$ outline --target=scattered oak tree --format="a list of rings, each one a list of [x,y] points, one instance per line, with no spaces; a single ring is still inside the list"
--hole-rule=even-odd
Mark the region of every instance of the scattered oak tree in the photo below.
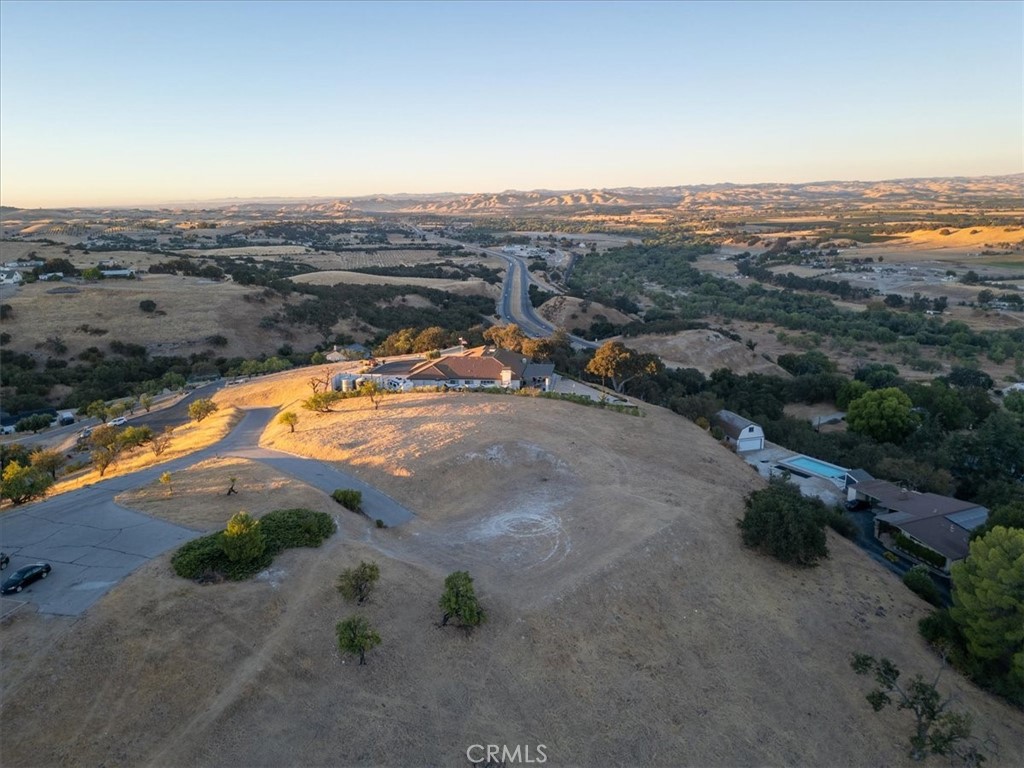
[[[451,619],[457,619],[461,625],[468,631],[484,622],[486,616],[476,597],[472,579],[467,571],[457,571],[450,574],[445,580],[443,593],[439,601],[439,606],[443,612],[440,626],[446,626]]]
[[[587,365],[585,370],[589,373],[611,381],[615,391],[621,393],[626,383],[644,375],[655,375],[663,370],[664,366],[659,357],[649,353],[640,353],[630,349],[618,341],[609,341],[601,346]]]
[[[53,482],[50,475],[36,467],[20,464],[16,459],[7,463],[0,477],[0,498],[11,500],[13,504],[18,505],[32,500],[45,494]]]
[[[325,413],[330,412],[333,404],[344,398],[344,392],[327,391],[317,393],[311,396],[302,402],[303,409]]]
[[[913,405],[909,397],[901,389],[894,387],[869,391],[849,403],[846,419],[851,430],[870,437],[879,442],[898,444],[912,432],[919,422],[912,409]]]
[[[803,496],[799,488],[781,478],[772,478],[768,487],[750,494],[745,501],[746,511],[743,518],[738,522],[745,545],[757,548],[786,563],[804,566],[813,566],[820,559],[828,556],[825,530],[828,514],[824,505],[820,500]]]
[[[357,567],[344,570],[340,575],[337,586],[338,591],[348,600],[352,600],[360,604],[364,603],[368,598],[380,576],[379,566],[374,562],[362,561]]]
[[[932,754],[961,759],[964,765],[976,766],[985,761],[972,736],[972,717],[967,713],[950,710],[953,696],[943,698],[936,687],[941,671],[929,683],[919,673],[904,684],[899,680],[901,673],[894,663],[885,657],[880,660],[866,654],[854,654],[850,665],[857,675],[873,674],[877,687],[866,696],[875,713],[895,703],[897,710],[909,710],[915,718],[914,730],[910,737],[911,748],[910,757],[919,762]]]
[[[40,449],[33,452],[29,457],[32,467],[49,474],[54,482],[57,478],[57,473],[66,462],[66,458],[64,454],[56,450],[50,450]]]
[[[169,446],[172,439],[174,428],[168,425],[160,434],[152,436],[150,442],[150,448],[155,456],[159,457],[164,453]]]
[[[218,410],[218,405],[208,398],[200,398],[189,404],[188,412],[190,419],[196,422],[200,422],[210,415]]]
[[[358,616],[353,616],[340,622],[336,626],[336,630],[339,649],[344,653],[359,655],[359,665],[365,665],[365,653],[381,643],[381,638],[365,618]]]
[[[373,405],[375,412],[379,407],[388,391],[376,381],[366,380],[360,386],[358,390],[360,395],[368,397]]]

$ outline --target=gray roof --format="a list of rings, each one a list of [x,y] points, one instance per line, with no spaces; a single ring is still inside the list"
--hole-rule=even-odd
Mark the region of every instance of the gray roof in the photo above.
[[[898,522],[897,518],[902,516],[898,513],[891,515],[881,515],[877,519],[895,525],[909,535],[953,561],[964,558],[968,554],[970,531],[951,521],[945,516],[940,515],[921,519]]]
[[[552,376],[554,372],[554,365],[550,363],[528,363],[523,372],[523,380],[530,383],[533,379],[542,379]]]
[[[858,493],[875,499],[879,505],[892,511],[908,515],[907,519],[937,516],[977,509],[985,509],[975,503],[933,493],[920,493],[907,490],[887,481],[879,480],[858,482],[856,489]]]
[[[873,476],[863,469],[852,469],[848,471],[848,475],[853,482],[858,484],[874,480]]]
[[[734,439],[738,439],[743,430],[751,426],[759,426],[756,423],[744,418],[733,412],[726,410],[721,410],[715,414],[712,419],[712,423],[720,427],[726,435]]]

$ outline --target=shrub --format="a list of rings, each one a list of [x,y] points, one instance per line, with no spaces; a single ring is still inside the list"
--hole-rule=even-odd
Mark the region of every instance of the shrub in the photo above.
[[[221,546],[231,562],[251,561],[260,558],[266,550],[266,542],[258,520],[253,519],[247,512],[241,511],[232,516],[221,536]]]
[[[273,556],[285,549],[301,547],[318,547],[334,533],[334,521],[328,514],[307,509],[298,508],[273,511],[267,514],[259,521],[267,542],[267,549]]]
[[[361,492],[353,489],[336,489],[332,494],[332,498],[347,509],[354,512],[361,512],[361,507],[362,496]]]
[[[910,569],[903,577],[903,583],[912,591],[926,601],[937,607],[942,607],[942,597],[926,566],[917,565]]]
[[[188,412],[190,419],[196,422],[200,422],[213,413],[218,410],[218,405],[208,398],[199,398],[191,403],[188,408]]]
[[[920,545],[913,541],[903,534],[897,532],[893,537],[896,547],[938,568],[944,568],[946,561],[945,557],[924,546]]]
[[[147,313],[151,313],[155,311],[157,306],[155,301],[149,299],[145,299],[139,302],[139,307],[142,311]]]
[[[274,556],[284,549],[296,547],[317,547],[333,533],[334,525],[329,515],[305,509],[288,509],[270,512],[258,521],[265,541],[265,549],[259,557],[250,560],[230,561],[222,546],[223,532],[201,537],[185,544],[172,556],[171,564],[177,575],[189,579],[204,579],[215,575],[231,580],[242,580],[251,577],[271,564]]]
[[[839,508],[835,508],[828,513],[827,523],[831,528],[842,536],[853,541],[857,538],[858,531],[856,523]]]

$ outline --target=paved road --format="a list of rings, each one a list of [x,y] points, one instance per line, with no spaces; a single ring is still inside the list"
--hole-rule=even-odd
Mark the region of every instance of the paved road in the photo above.
[[[251,409],[229,435],[213,446],[178,459],[107,480],[11,511],[0,516],[0,548],[11,556],[11,570],[36,561],[50,562],[54,569],[47,579],[36,582],[16,596],[0,598],[0,617],[24,600],[35,603],[43,614],[80,615],[122,579],[149,560],[205,532],[183,527],[123,507],[113,502],[116,494],[152,483],[165,471],[176,472],[209,458],[234,455],[259,461],[329,493],[337,488],[354,488],[363,492],[363,507],[370,519],[380,519],[390,527],[412,520],[413,514],[386,495],[349,474],[321,462],[258,447],[258,440],[277,408]]]

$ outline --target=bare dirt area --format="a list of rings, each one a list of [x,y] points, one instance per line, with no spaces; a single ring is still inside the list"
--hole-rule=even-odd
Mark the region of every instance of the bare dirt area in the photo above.
[[[545,319],[556,327],[569,329],[578,328],[587,328],[594,322],[603,318],[612,324],[621,325],[631,322],[632,318],[616,309],[599,303],[585,300],[570,296],[557,296],[545,302],[538,308],[539,314]]]
[[[694,368],[707,375],[720,368],[727,368],[739,375],[758,373],[788,378],[789,374],[773,362],[764,358],[762,354],[724,336],[716,331],[708,330],[690,330],[671,335],[652,335],[632,337],[628,340],[628,346],[643,352],[649,352],[659,355],[667,367]]]
[[[816,569],[795,570],[742,548],[735,525],[746,493],[763,482],[742,461],[681,416],[650,406],[638,418],[562,402],[487,395],[435,393],[388,397],[378,412],[364,399],[344,401],[332,415],[302,412],[294,435],[274,424],[262,444],[345,464],[418,513],[415,522],[381,531],[351,513],[338,516],[341,531],[318,549],[286,551],[254,581],[200,587],[173,576],[167,555],[136,571],[69,629],[27,612],[0,623],[4,649],[34,640],[17,676],[3,678],[0,717],[16,738],[3,741],[3,765],[400,765],[463,765],[469,744],[544,744],[552,765],[904,765],[910,723],[898,713],[874,714],[864,698],[869,683],[848,669],[853,650],[892,657],[908,673],[934,671],[938,663],[915,630],[928,607],[850,543],[830,534],[831,559]],[[980,733],[996,736],[1002,750],[991,766],[1024,762],[1024,725],[1017,713],[947,672],[940,686],[957,691]],[[442,578],[460,566],[472,572],[489,621],[472,635],[437,626]],[[369,619],[383,639],[362,668],[336,651],[334,623],[356,611]],[[336,573],[365,559],[379,562],[383,579],[368,606],[344,605],[334,588]],[[255,382],[217,394],[224,403],[291,403],[309,392],[299,374],[277,378],[262,396]],[[214,464],[196,469],[188,505],[202,506],[223,471],[247,472],[243,465]],[[295,506],[304,491],[255,474],[245,482],[264,482],[279,506]]]

